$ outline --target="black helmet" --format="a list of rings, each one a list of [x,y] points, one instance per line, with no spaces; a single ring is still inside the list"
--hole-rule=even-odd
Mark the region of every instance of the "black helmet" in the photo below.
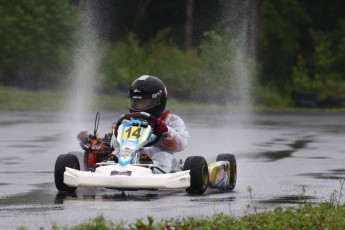
[[[156,77],[144,75],[137,79],[131,84],[129,92],[129,108],[130,112],[147,112],[155,117],[159,117],[164,111],[166,106],[167,96],[167,90],[164,84],[161,80]]]

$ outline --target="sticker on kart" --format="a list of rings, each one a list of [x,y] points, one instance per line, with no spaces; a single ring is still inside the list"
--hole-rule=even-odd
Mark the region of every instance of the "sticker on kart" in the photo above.
[[[131,139],[133,139],[138,140],[141,136],[142,132],[142,128],[141,127],[129,126],[130,127],[125,127],[124,130],[125,135],[123,137],[124,140]]]
[[[133,171],[119,171],[113,170],[115,171],[111,171],[111,176],[131,176],[132,172]]]

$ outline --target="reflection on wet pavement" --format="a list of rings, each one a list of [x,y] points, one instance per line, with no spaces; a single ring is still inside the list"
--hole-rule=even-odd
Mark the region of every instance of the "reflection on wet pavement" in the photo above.
[[[299,150],[307,148],[307,144],[309,143],[313,143],[313,140],[309,139],[301,139],[291,142],[287,139],[280,138],[276,138],[271,141],[261,146],[263,147],[278,148],[274,146],[278,146],[280,149],[281,147],[279,146],[286,146],[290,149],[285,150],[267,151],[261,152],[252,156],[255,158],[263,158],[268,159],[265,161],[270,162],[280,160],[286,158],[292,157],[293,153],[294,153]]]
[[[163,198],[168,196],[172,196],[177,193],[173,191],[144,190],[138,191],[133,190],[133,192],[128,191],[108,190],[107,194],[104,189],[80,189],[75,192],[71,193],[63,192],[59,192],[56,194],[55,201],[56,204],[63,204],[64,201],[91,200],[98,201],[96,200],[115,202],[138,201],[151,201],[159,199],[163,199]]]
[[[283,150],[281,151],[271,151],[259,153],[260,157],[263,158],[267,158],[267,162],[269,162],[279,160],[285,158],[291,157],[292,153],[296,152],[293,150]]]
[[[236,200],[236,197],[232,196],[227,196],[225,197],[208,197],[194,198],[189,201],[194,202],[213,203],[224,202],[232,202]]]
[[[345,180],[345,168],[343,169],[338,169],[328,170],[328,172],[322,173],[305,173],[299,174],[299,176],[303,176],[312,177],[316,179],[320,179],[335,180]]]
[[[288,145],[294,149],[301,149],[305,148],[308,143],[312,143],[314,141],[310,140],[297,140],[293,143],[292,143]]]
[[[313,199],[314,200],[318,199],[318,197],[312,196],[304,196],[293,195],[289,196],[282,196],[274,197],[271,199],[263,200],[259,201],[259,203],[270,204],[301,204],[306,202],[310,202],[313,203]]]

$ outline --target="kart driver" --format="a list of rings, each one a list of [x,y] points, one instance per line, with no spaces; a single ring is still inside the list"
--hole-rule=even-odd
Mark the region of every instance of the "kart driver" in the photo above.
[[[141,156],[148,156],[153,162],[153,164],[157,165],[166,172],[171,172],[180,171],[180,169],[177,161],[173,154],[175,152],[179,152],[185,149],[187,146],[189,134],[183,120],[175,114],[171,114],[170,110],[166,109],[166,105],[168,92],[163,82],[159,78],[147,75],[143,75],[137,79],[130,85],[129,94],[129,112],[146,112],[157,118],[157,125],[153,133],[161,134],[160,141],[152,146],[143,148],[141,152]],[[114,127],[114,129],[111,141],[111,145],[114,149],[113,154],[117,155],[119,150],[116,144],[116,131],[117,127]]]

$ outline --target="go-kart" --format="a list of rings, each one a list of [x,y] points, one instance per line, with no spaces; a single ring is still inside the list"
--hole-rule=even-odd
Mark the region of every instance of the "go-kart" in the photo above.
[[[161,135],[154,133],[157,122],[156,118],[144,112],[123,115],[117,122],[115,126],[117,130],[116,140],[119,150],[118,155],[111,154],[112,150],[110,146],[111,134],[105,136],[105,138],[99,138],[97,132],[100,116],[98,112],[96,116],[94,134],[91,134],[86,131],[82,131],[77,136],[80,144],[84,151],[81,165],[77,155],[81,152],[73,152],[59,155],[56,161],[54,175],[56,188],[60,191],[73,192],[79,187],[98,187],[121,190],[184,189],[191,194],[203,194],[208,187],[223,190],[230,191],[235,188],[237,175],[236,160],[234,154],[219,154],[215,162],[208,165],[203,156],[190,156],[180,165],[181,171],[171,172],[166,172],[158,166],[146,155],[141,155],[140,150],[146,147],[156,144],[160,139]]]

